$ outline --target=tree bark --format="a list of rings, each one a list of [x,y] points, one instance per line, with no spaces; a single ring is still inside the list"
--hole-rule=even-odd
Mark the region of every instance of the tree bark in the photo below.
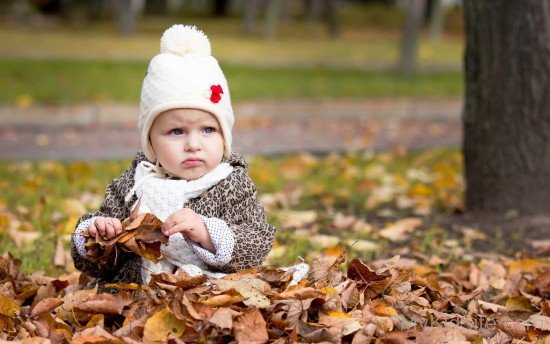
[[[489,213],[502,214],[511,210],[517,211],[521,215],[550,214],[550,3],[546,0],[496,0],[490,1],[464,0],[464,11],[466,30],[465,74],[466,98],[463,117],[464,129],[463,151],[465,159],[466,195],[467,209],[475,213]]]
[[[115,2],[117,7],[117,13],[120,30],[122,34],[126,36],[133,35],[135,32],[135,14],[133,8],[133,0],[120,0]]]
[[[261,7],[263,6],[263,0],[246,0],[243,10],[244,11],[242,19],[242,28],[243,32],[247,35],[251,35],[255,32],[259,16],[261,11]]]
[[[412,74],[416,70],[416,65],[418,45],[418,37],[423,18],[426,0],[406,0],[406,12],[404,24],[402,30],[400,57],[398,65],[398,70],[401,74],[406,75]]]
[[[341,25],[340,24],[339,7],[338,0],[326,0],[326,20],[327,22],[329,35],[333,38],[340,36],[340,29]]]
[[[265,18],[263,35],[264,39],[270,39],[275,37],[276,35],[278,23],[280,19],[282,10],[287,0],[268,0],[268,4],[267,11]]]
[[[431,40],[437,41],[441,39],[442,34],[443,30],[443,11],[442,0],[432,0],[430,4],[430,11],[429,26],[430,36]]]
[[[215,0],[213,4],[213,10],[212,12],[214,16],[219,17],[224,17],[228,15],[229,0]]]

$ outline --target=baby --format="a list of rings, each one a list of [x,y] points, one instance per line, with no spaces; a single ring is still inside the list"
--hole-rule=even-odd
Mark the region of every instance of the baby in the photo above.
[[[273,244],[275,229],[267,223],[263,205],[258,201],[256,189],[247,172],[247,166],[243,158],[231,150],[232,130],[234,119],[227,82],[215,58],[211,56],[210,44],[206,35],[194,27],[175,24],[165,32],[161,39],[161,52],[151,60],[141,91],[139,127],[143,152],[139,152],[128,169],[110,183],[99,211],[86,214],[78,221],[72,243],[72,254],[76,268],[95,278],[101,289],[107,283],[148,283],[152,274],[165,272],[174,273],[179,267],[192,275],[204,273],[216,277],[223,273],[232,272],[257,266],[263,262]],[[168,244],[161,247],[162,260],[155,264],[130,252],[122,252],[112,264],[101,267],[91,261],[86,255],[84,231],[109,239],[122,231],[121,221],[128,216],[140,199],[139,213],[154,213],[164,224],[162,230],[169,239]]]

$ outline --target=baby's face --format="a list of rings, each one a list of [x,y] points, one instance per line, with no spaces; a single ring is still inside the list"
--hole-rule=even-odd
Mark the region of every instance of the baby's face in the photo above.
[[[210,113],[199,109],[171,109],[160,114],[154,121],[149,133],[152,147],[160,163],[166,171],[184,180],[193,180],[201,177],[215,168],[222,161],[224,150],[224,145],[222,132],[216,117]]]

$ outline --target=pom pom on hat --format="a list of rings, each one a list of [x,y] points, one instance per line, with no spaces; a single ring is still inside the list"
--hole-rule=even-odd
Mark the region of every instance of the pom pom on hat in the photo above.
[[[166,30],[163,35],[160,42],[160,53],[170,53],[182,56],[189,54],[196,54],[204,56],[211,56],[211,46],[208,37],[200,30],[196,27],[177,24]]]

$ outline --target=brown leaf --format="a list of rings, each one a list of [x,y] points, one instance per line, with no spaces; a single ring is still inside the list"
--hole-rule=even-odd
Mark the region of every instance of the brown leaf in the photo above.
[[[56,242],[56,247],[53,259],[53,265],[55,266],[64,267],[67,265],[67,261],[65,251],[63,247],[61,237],[57,237]]]
[[[416,335],[416,343],[423,344],[443,343],[454,344],[468,344],[470,343],[466,338],[459,330],[452,328],[426,327]]]
[[[123,221],[125,225],[122,232],[116,236],[108,240],[103,239],[98,232],[95,237],[91,237],[86,231],[83,235],[88,238],[86,245],[88,251],[87,256],[94,260],[98,264],[103,265],[107,264],[112,257],[117,255],[117,244],[122,245],[127,249],[145,258],[157,263],[162,256],[160,249],[161,244],[167,244],[168,238],[162,234],[162,227],[163,223],[154,215],[150,213],[140,215],[136,218],[130,221]]]
[[[159,283],[170,284],[182,289],[188,289],[196,286],[203,283],[207,280],[207,276],[201,275],[193,277],[184,272],[179,272],[178,274],[174,274],[164,273],[153,275],[151,277],[152,281]]]
[[[242,313],[233,310],[229,308],[222,307],[217,310],[208,321],[218,327],[222,329],[233,329],[233,318],[237,316],[242,315]]]
[[[238,343],[263,343],[267,342],[269,338],[267,332],[266,323],[259,310],[254,309],[236,317],[233,326],[233,333]]]
[[[524,338],[527,334],[528,326],[521,322],[513,320],[505,315],[497,320],[497,328],[507,333],[516,338]]]
[[[297,331],[299,335],[303,337],[304,341],[312,343],[324,342],[337,343],[341,343],[341,339],[339,329],[335,327],[328,327],[309,324],[305,322],[300,321],[297,326]]]
[[[194,307],[185,294],[184,295],[182,290],[178,290],[175,294],[174,298],[170,304],[170,309],[178,319],[183,320],[189,319],[202,320],[206,320],[199,314],[198,314]]]
[[[201,297],[198,301],[206,306],[211,307],[226,307],[233,304],[244,301],[244,297],[240,293],[233,289],[231,289],[219,295],[214,295],[210,297]]]
[[[525,322],[532,325],[536,328],[545,331],[550,331],[550,317],[542,315],[536,314],[529,316],[529,318]]]
[[[300,320],[307,320],[307,312],[313,301],[318,299],[311,298],[311,299],[302,300],[290,299],[276,302],[267,309],[269,316],[269,323],[282,330],[290,330],[295,328]]]
[[[550,298],[550,271],[546,272],[538,275],[535,280],[534,283],[540,294],[540,296],[547,298]]]
[[[58,298],[46,298],[38,303],[32,310],[31,313],[31,317],[36,317],[44,313],[49,312],[54,309],[58,307],[64,303],[64,301]]]
[[[323,294],[314,288],[310,287],[305,287],[301,285],[295,285],[297,286],[292,286],[288,288],[284,291],[278,294],[271,297],[276,300],[295,299],[301,300],[313,298],[322,298]]]
[[[77,311],[87,313],[115,314],[121,314],[124,307],[130,305],[133,300],[132,296],[127,293],[123,292],[116,295],[106,294],[100,294],[91,296],[87,300],[82,302],[73,308]]]
[[[87,329],[75,335],[70,343],[83,344],[101,344],[105,343],[105,344],[109,343],[116,344],[123,344],[124,342],[110,334],[106,331],[98,326],[91,328]]]
[[[364,284],[375,281],[379,281],[388,278],[388,275],[380,275],[376,273],[376,272],[372,270],[360,260],[355,258],[351,260],[348,264],[348,272],[347,274],[349,278]]]
[[[311,266],[311,270],[309,278],[311,279],[314,286],[320,288],[327,286],[334,286],[338,284],[342,281],[343,276],[339,269],[340,263],[341,265],[344,260],[345,262],[346,254],[344,251],[341,255],[335,258],[331,257],[321,257],[317,258],[312,262]]]

